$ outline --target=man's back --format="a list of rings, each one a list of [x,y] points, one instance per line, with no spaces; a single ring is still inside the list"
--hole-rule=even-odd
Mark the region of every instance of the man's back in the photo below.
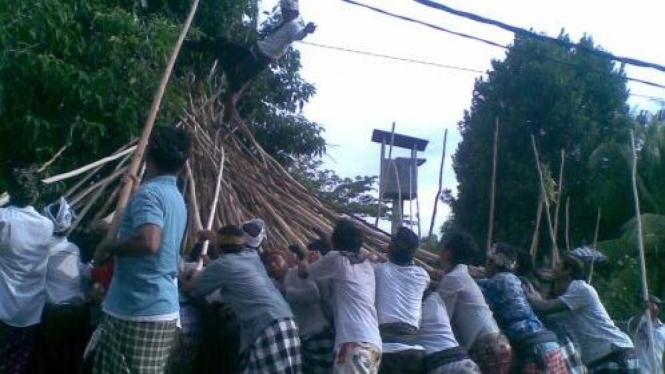
[[[401,266],[389,262],[375,265],[374,269],[376,280],[376,305],[379,324],[392,323],[405,323],[416,328],[418,328],[422,312],[422,296],[429,282],[429,276],[425,270],[415,265]]]

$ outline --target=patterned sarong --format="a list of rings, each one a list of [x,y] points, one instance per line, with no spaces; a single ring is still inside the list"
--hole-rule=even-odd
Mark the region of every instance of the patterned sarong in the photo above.
[[[166,368],[176,332],[176,320],[161,322],[136,322],[120,320],[107,315],[104,320],[95,353],[93,368],[93,374],[162,374]]]
[[[334,374],[377,374],[381,363],[382,354],[380,348],[370,343],[358,343],[350,342],[341,344],[335,354],[335,361],[333,371]]]
[[[610,374],[614,373],[629,374],[636,374],[640,373],[638,359],[633,349],[622,349],[616,351],[609,355],[588,365],[588,374]]]
[[[569,371],[567,363],[561,349],[557,343],[542,343],[533,348],[534,351],[530,362],[523,363],[519,372],[522,374],[569,374]]]
[[[302,339],[302,346],[303,372],[307,374],[330,373],[333,367],[334,359],[334,355],[333,353],[335,336],[333,330],[325,330],[324,332]]]
[[[570,374],[587,374],[587,370],[585,365],[583,363],[580,352],[578,347],[573,340],[567,337],[559,337],[559,344],[561,348],[561,351],[564,356]]]
[[[302,373],[301,347],[297,325],[292,319],[288,318],[276,320],[263,331],[257,338],[252,346],[248,348],[241,360],[241,372],[245,374],[298,374]]]
[[[513,363],[513,350],[505,335],[498,333],[489,333],[478,338],[471,347],[469,351],[469,355],[474,362],[480,367],[482,373],[493,374],[506,374],[510,373]]]
[[[22,374],[27,372],[31,354],[35,345],[39,330],[38,326],[34,326],[19,328],[7,325],[0,321],[0,373],[7,374]]]

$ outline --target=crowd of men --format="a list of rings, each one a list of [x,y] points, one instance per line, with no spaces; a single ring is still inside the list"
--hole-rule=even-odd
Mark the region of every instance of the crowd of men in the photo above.
[[[539,293],[516,249],[500,242],[492,246],[483,268],[470,266],[478,250],[472,237],[461,232],[445,236],[440,255],[440,270],[429,272],[414,262],[420,238],[404,226],[393,233],[383,262],[363,253],[363,234],[353,219],[340,219],[329,237],[323,234],[306,248],[293,247],[265,252],[266,226],[260,219],[224,226],[215,232],[202,231],[198,236],[200,243],[181,257],[188,210],[178,186],[178,177],[190,153],[190,135],[183,129],[157,128],[151,137],[147,151],[145,180],[133,194],[122,217],[119,234],[96,245],[93,263],[84,265],[80,249],[66,238],[75,214],[64,198],[45,207],[41,214],[34,207],[38,200],[38,181],[31,171],[12,167],[9,178],[10,205],[0,209],[0,373],[236,373],[452,373],[481,374],[524,373],[658,373],[662,358],[650,360],[646,328],[653,328],[658,352],[662,355],[665,333],[658,317],[660,301],[653,297],[648,311],[629,324],[633,340],[613,323],[593,287],[586,282],[583,262],[567,254],[556,267],[552,286]],[[211,243],[207,254],[201,253],[201,242]]]

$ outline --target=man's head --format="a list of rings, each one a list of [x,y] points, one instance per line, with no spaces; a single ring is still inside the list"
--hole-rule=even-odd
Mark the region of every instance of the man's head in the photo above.
[[[494,274],[500,272],[513,272],[517,262],[517,251],[509,245],[502,243],[494,243],[491,247],[487,257],[485,268],[489,274]]]
[[[307,249],[310,251],[314,251],[320,253],[320,255],[326,255],[331,249],[328,242],[326,240],[322,239],[316,239],[308,244]]]
[[[298,0],[280,0],[280,6],[282,14],[282,19],[285,21],[289,21],[294,19],[299,16],[299,5]]]
[[[228,225],[219,229],[217,233],[217,244],[220,250],[225,253],[238,253],[242,251],[245,246],[244,236],[244,232],[238,227],[234,225]]]
[[[149,172],[155,175],[171,174],[172,175],[178,174],[185,164],[189,157],[191,145],[191,138],[189,132],[183,129],[179,129],[172,127],[164,127],[156,127],[150,138],[147,153],[147,157]]]
[[[265,224],[264,221],[258,218],[256,218],[249,221],[243,222],[242,229],[245,234],[245,242],[247,246],[254,248],[260,247],[266,236]]]
[[[475,240],[469,234],[463,233],[451,233],[446,239],[443,246],[443,249],[440,256],[441,263],[445,270],[449,269],[459,264],[465,265],[470,264],[477,254],[477,246]]]
[[[392,236],[389,248],[389,257],[391,262],[404,266],[411,264],[419,244],[419,239],[417,235],[406,227],[400,227],[394,235]]]
[[[264,263],[269,276],[276,280],[282,280],[285,276],[289,268],[287,260],[282,252],[278,251],[274,251],[266,254],[264,258]]]
[[[360,251],[363,241],[363,237],[362,233],[352,221],[348,219],[340,219],[336,225],[333,231],[331,239],[334,250],[357,253]]]
[[[580,259],[569,253],[562,258],[562,259],[555,269],[555,278],[558,280],[566,280],[570,281],[575,280],[585,280],[584,263]]]
[[[10,196],[10,204],[20,207],[24,207],[35,204],[39,196],[39,181],[35,171],[33,169],[16,167],[10,167],[9,174],[7,180],[8,184],[6,189]]]
[[[662,305],[662,301],[657,297],[653,295],[649,296],[648,305],[650,314],[652,317],[652,319],[656,319],[659,317]]]

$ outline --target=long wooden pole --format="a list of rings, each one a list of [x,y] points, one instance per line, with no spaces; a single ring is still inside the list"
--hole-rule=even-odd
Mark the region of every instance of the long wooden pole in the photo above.
[[[569,238],[570,220],[570,197],[566,197],[565,224],[565,238],[566,250],[569,251],[571,250],[570,237]]]
[[[561,151],[561,161],[558,182],[557,200],[555,208],[553,230],[554,228],[555,237],[556,235],[558,239],[559,214],[562,199],[564,180],[565,155],[565,150],[563,148]]]
[[[184,40],[189,30],[198,6],[200,0],[193,0],[191,8],[182,30],[172,52],[161,80],[157,91],[154,96],[149,114],[144,125],[142,133],[133,156],[128,172],[130,175],[137,174],[149,139],[169,80],[174,66]],[[133,188],[133,183],[131,178],[127,178],[118,200],[114,217],[107,234],[107,239],[114,239],[117,235],[121,219]]]
[[[496,181],[497,165],[498,151],[499,121],[497,116],[495,122],[494,137],[493,148],[492,171],[490,197],[490,205],[488,223],[488,227],[486,249],[486,253],[489,253],[492,243],[493,229],[494,225]]]
[[[542,192],[539,196],[535,226],[530,249],[530,254],[535,264],[540,233],[540,228],[544,202],[543,201],[543,197]]]
[[[550,208],[545,186],[542,168],[540,163],[539,156],[534,135],[532,133],[531,137],[539,179],[541,192],[544,198],[545,210],[545,214],[551,241],[552,243],[552,267],[556,266],[558,259],[558,252],[556,238],[554,234],[553,226],[552,221],[550,214]]]
[[[596,224],[594,233],[593,246],[592,248],[597,251],[598,251],[598,244],[599,230],[602,212],[601,207],[599,207],[598,210]],[[593,256],[591,260],[590,268],[589,273],[589,284],[591,284],[593,279],[595,262],[595,256]]]
[[[375,221],[375,225],[377,228],[381,215],[382,211],[383,191],[384,178],[384,174],[383,167],[384,169],[385,149],[385,138],[382,137],[380,156],[379,185],[377,211],[377,215]]]
[[[433,211],[432,215],[428,234],[428,238],[432,236],[436,217],[438,208],[439,201],[442,193],[443,185],[443,173],[446,153],[448,128],[446,128],[444,132],[443,145],[440,167],[439,173],[438,188],[434,201],[433,206]]]
[[[212,230],[217,209],[223,176],[225,160],[225,153],[224,148],[221,148],[221,156],[219,168],[216,182],[214,198],[209,210],[209,214],[208,219],[206,226],[206,230]],[[207,255],[208,250],[210,242],[209,240],[205,240],[203,244],[201,252],[201,256]],[[197,264],[197,270],[201,270],[203,267],[203,258],[199,257]]]
[[[647,279],[646,266],[641,218],[641,213],[637,183],[637,154],[633,132],[631,129],[630,136],[632,151],[632,169],[631,176],[635,210],[637,233],[637,244],[639,252],[641,275],[643,298],[644,304],[647,305],[649,297],[648,284]],[[654,340],[651,316],[647,308],[646,317],[648,330],[649,348],[649,357],[652,368],[656,367],[656,357],[654,345]]]

